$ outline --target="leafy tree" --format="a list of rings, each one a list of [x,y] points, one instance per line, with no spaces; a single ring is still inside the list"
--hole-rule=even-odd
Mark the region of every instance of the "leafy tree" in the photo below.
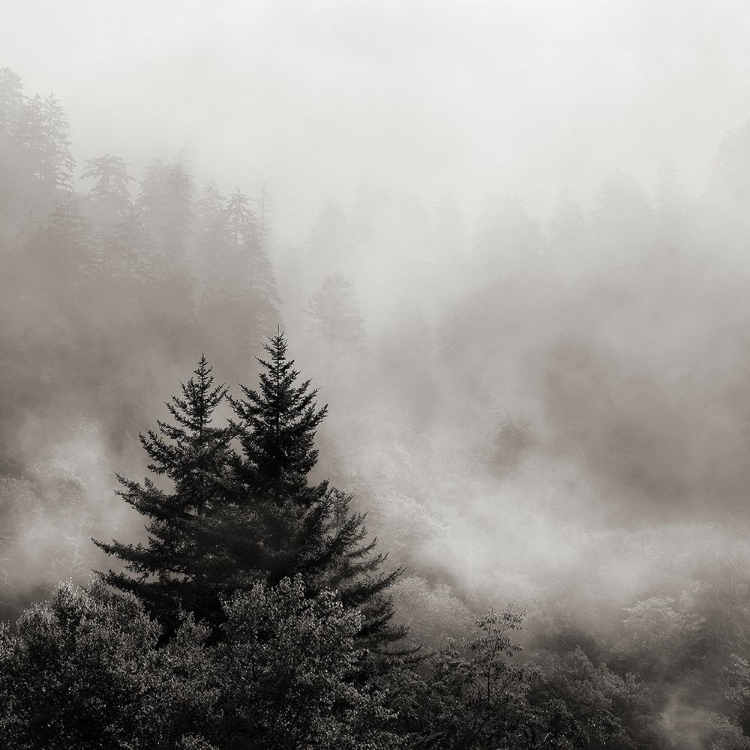
[[[192,378],[181,387],[182,398],[174,396],[167,406],[175,424],[158,421],[158,432],[151,430],[140,441],[151,459],[150,470],[171,480],[173,487],[171,492],[164,491],[148,478],[142,483],[118,477],[124,488],[119,494],[137,511],[151,519],[148,527],[149,543],[135,545],[114,541],[110,544],[95,542],[101,549],[125,562],[126,570],[122,572],[109,571],[103,578],[113,586],[135,594],[144,601],[148,609],[173,633],[178,625],[180,607],[210,620],[220,608],[219,595],[228,593],[223,581],[209,577],[212,563],[211,551],[199,545],[206,540],[201,531],[221,502],[220,484],[229,460],[230,429],[212,426],[213,413],[227,394],[224,386],[214,386],[211,369],[203,356]]]
[[[113,592],[100,583],[95,583],[88,591],[78,589],[69,583],[61,583],[50,601],[34,605],[22,614],[14,633],[5,625],[0,632],[0,731],[5,746],[20,750],[147,747],[149,743],[130,744],[135,733],[149,729],[160,717],[148,712],[146,698],[156,687],[154,648],[159,632],[158,626],[149,619],[136,599]]]
[[[309,599],[300,579],[284,580],[275,589],[259,584],[227,601],[222,643],[207,646],[208,629],[185,617],[174,637],[165,647],[158,647],[159,625],[149,618],[137,597],[110,589],[101,580],[82,590],[68,582],[58,585],[50,601],[36,604],[22,614],[14,631],[4,625],[0,630],[0,729],[4,746],[18,750],[118,749],[127,750],[227,750],[256,747],[290,750],[302,747],[329,749],[396,748],[398,739],[385,728],[394,718],[381,693],[352,683],[351,675],[368,655],[355,644],[360,615],[346,611],[331,591]]]
[[[617,727],[597,705],[584,716],[577,716],[564,701],[555,696],[538,696],[532,702],[532,693],[543,678],[535,665],[513,661],[521,648],[511,638],[511,632],[520,628],[522,617],[508,609],[498,613],[491,609],[486,615],[477,620],[475,636],[460,643],[449,640],[442,650],[427,660],[420,673],[409,677],[402,688],[400,731],[409,737],[409,747],[442,750],[495,750],[500,747],[518,750],[571,750],[587,747],[594,738],[606,741],[617,734]]]
[[[308,597],[302,578],[292,580],[284,579],[273,589],[258,583],[248,593],[239,593],[226,605],[227,621],[222,627],[226,637],[210,654],[215,673],[221,676],[221,712],[217,727],[206,736],[218,746],[230,750],[251,747],[289,749],[317,747],[332,750],[339,748],[389,748],[397,746],[397,738],[385,728],[394,714],[383,705],[384,694],[353,684],[352,678],[368,655],[357,644],[357,635],[361,627],[360,614],[344,608],[333,592],[325,591],[315,598]]]

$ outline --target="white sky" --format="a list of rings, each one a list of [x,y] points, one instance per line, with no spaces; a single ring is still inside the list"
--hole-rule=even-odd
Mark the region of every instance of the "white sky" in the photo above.
[[[154,157],[171,158],[179,148],[187,148],[200,181],[214,176],[226,191],[237,186],[250,193],[265,179],[275,195],[282,238],[301,239],[325,198],[347,199],[364,182],[419,196],[428,206],[451,190],[472,216],[488,191],[518,193],[542,220],[555,196],[566,183],[586,199],[607,171],[620,166],[650,187],[661,162],[672,157],[690,188],[701,188],[720,136],[750,119],[750,4],[744,0],[496,0],[342,0],[338,2],[278,0],[210,1],[134,0],[5,0],[0,29],[0,63],[23,75],[29,93],[55,91],[69,114],[75,157],[80,161],[110,151],[131,162],[136,173]]]

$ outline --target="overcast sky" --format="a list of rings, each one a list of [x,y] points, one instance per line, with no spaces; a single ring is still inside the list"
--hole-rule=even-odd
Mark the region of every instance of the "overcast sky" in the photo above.
[[[457,195],[471,216],[488,191],[518,193],[542,220],[559,190],[567,184],[586,200],[601,177],[616,166],[634,174],[649,188],[662,161],[676,159],[681,177],[695,190],[702,185],[720,136],[750,119],[750,4],[743,0],[495,0],[484,2],[433,0],[344,0],[337,2],[258,0],[197,2],[112,0],[6,0],[0,30],[0,63],[23,75],[29,93],[55,91],[69,114],[75,158],[81,161],[108,152],[124,156],[137,172],[154,157],[171,158],[180,147],[188,150],[200,181],[213,175],[227,191],[237,186],[251,193],[266,179],[277,198],[281,234],[296,241],[325,198],[345,200],[364,182],[419,196],[429,205],[450,190]]]

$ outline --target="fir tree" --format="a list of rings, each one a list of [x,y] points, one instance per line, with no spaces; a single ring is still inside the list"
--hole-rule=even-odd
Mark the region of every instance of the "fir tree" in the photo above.
[[[360,637],[379,646],[402,638],[406,631],[392,624],[393,604],[386,592],[402,571],[380,572],[386,556],[373,553],[376,541],[368,541],[363,515],[350,511],[351,496],[329,486],[328,482],[311,483],[310,475],[317,463],[318,451],[313,447],[316,431],[326,414],[327,407],[317,408],[315,399],[317,391],[311,390],[309,380],[297,383],[299,373],[286,355],[287,343],[284,335],[278,334],[264,347],[270,358],[259,361],[263,368],[258,392],[242,386],[244,399],[228,398],[240,422],[235,427],[243,450],[233,464],[236,491],[244,492],[259,517],[265,518],[269,532],[264,548],[265,560],[257,565],[267,570],[272,581],[301,573],[312,595],[326,588],[338,589],[343,605],[360,609],[364,615]]]
[[[115,240],[119,258],[128,276],[143,279],[148,275],[151,258],[152,247],[147,227],[138,202],[129,201],[120,209],[119,220],[113,228],[113,236]]]
[[[107,211],[122,211],[130,202],[130,193],[129,182],[134,180],[127,172],[127,165],[122,158],[106,154],[101,157],[85,161],[86,167],[81,178],[95,180],[95,184],[90,193],[93,201]]]
[[[330,385],[334,358],[360,347],[365,337],[364,321],[360,311],[359,301],[354,282],[339,273],[325,278],[318,290],[308,299],[308,308],[304,312],[312,318],[310,330],[322,338],[327,345],[326,387]]]
[[[191,210],[193,189],[193,183],[189,172],[184,164],[178,162],[170,167],[169,173],[164,185],[164,224],[162,232],[163,238],[163,253],[169,265],[177,261],[182,261],[185,253],[187,239],[196,220]]]
[[[43,253],[48,254],[52,267],[64,273],[79,273],[90,274],[93,270],[91,263],[92,259],[90,229],[85,218],[81,216],[77,200],[70,195],[64,200],[54,204],[52,212],[46,224],[40,231],[40,241],[38,247]]]
[[[363,515],[350,512],[351,496],[322,483],[312,484],[308,478],[318,459],[314,446],[315,430],[325,416],[325,407],[318,409],[308,381],[296,385],[298,373],[286,356],[286,340],[279,334],[266,347],[271,361],[263,361],[259,392],[243,388],[244,399],[229,399],[239,421],[224,429],[211,426],[211,416],[227,392],[223,386],[214,387],[207,362],[202,358],[194,378],[182,387],[183,398],[173,397],[169,410],[176,424],[158,423],[159,432],[150,431],[141,441],[152,461],[148,469],[171,480],[174,489],[167,493],[148,478],[141,484],[120,477],[124,489],[120,494],[134,508],[150,519],[147,544],[97,543],[104,551],[126,562],[125,572],[107,572],[105,581],[139,596],[172,634],[178,625],[180,606],[210,624],[216,637],[224,620],[222,601],[263,581],[275,585],[287,576],[301,575],[310,597],[328,589],[337,590],[344,608],[362,611],[359,642],[377,647],[404,637],[405,630],[392,624],[393,604],[386,592],[402,571],[380,572],[386,556],[373,553],[375,541],[368,541]],[[242,449],[235,454],[228,445],[235,435]]]
[[[167,406],[175,424],[158,421],[158,432],[152,430],[141,436],[141,443],[151,459],[149,469],[157,475],[166,476],[173,484],[171,493],[161,489],[148,477],[141,483],[117,476],[124,489],[119,494],[141,514],[150,518],[147,544],[106,543],[95,542],[101,549],[125,562],[125,572],[109,571],[104,577],[107,582],[122,590],[132,592],[141,598],[152,613],[172,632],[177,627],[180,607],[204,617],[220,608],[219,594],[224,590],[206,581],[206,551],[199,548],[199,541],[206,538],[199,528],[204,522],[203,517],[216,511],[221,495],[219,488],[229,460],[230,429],[212,426],[212,415],[227,394],[225,386],[214,386],[210,368],[205,357],[201,357],[193,378],[181,386],[182,398],[174,396]]]

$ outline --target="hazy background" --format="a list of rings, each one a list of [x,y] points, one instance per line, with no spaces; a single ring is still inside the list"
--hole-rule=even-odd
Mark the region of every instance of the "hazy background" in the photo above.
[[[243,2],[116,2],[80,0],[67,6],[33,0],[6,3],[0,37],[4,63],[22,74],[31,91],[55,91],[69,112],[75,157],[114,151],[139,170],[154,156],[186,148],[199,175],[209,174],[227,186],[266,179],[275,190],[283,239],[301,240],[324,198],[343,199],[365,183],[394,185],[431,203],[453,190],[472,217],[489,190],[518,193],[544,218],[565,184],[586,197],[612,168],[622,167],[650,186],[661,163],[675,158],[686,186],[697,190],[705,181],[715,145],[726,130],[743,125],[749,108],[750,16],[743,0],[707,3],[690,0],[459,2],[293,2],[286,0]]]

